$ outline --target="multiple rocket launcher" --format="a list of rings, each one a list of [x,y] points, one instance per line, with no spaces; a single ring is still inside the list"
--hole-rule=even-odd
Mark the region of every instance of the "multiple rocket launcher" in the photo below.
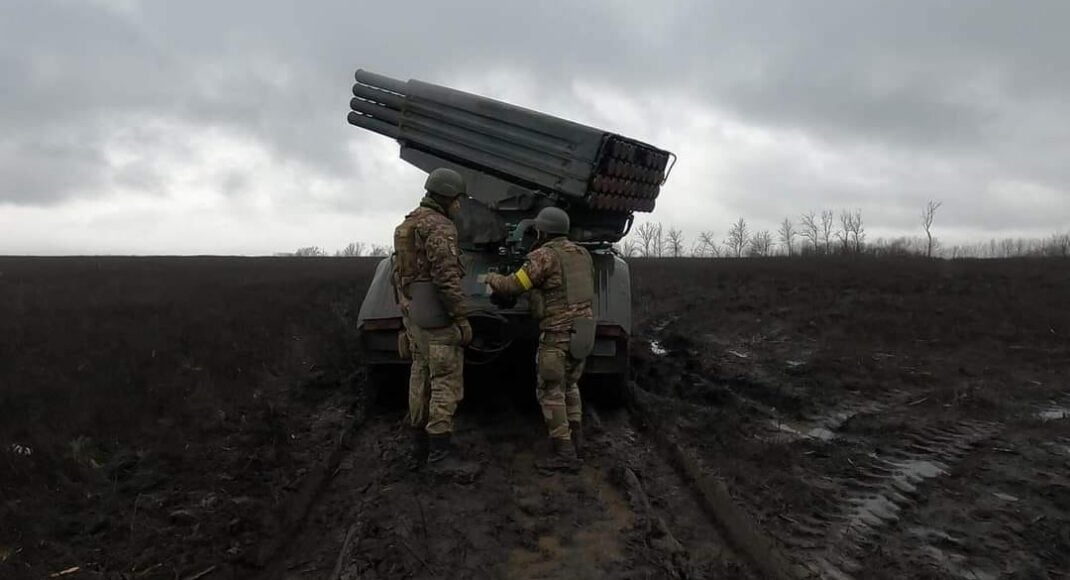
[[[416,80],[403,81],[358,69],[348,119],[351,124],[396,139],[402,146],[420,150],[465,167],[553,197],[564,207],[585,207],[598,213],[651,212],[675,160],[675,154],[632,139],[506,103]]]

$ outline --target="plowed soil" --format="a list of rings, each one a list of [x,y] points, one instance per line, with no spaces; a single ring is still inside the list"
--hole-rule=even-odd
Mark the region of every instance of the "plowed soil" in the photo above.
[[[575,474],[541,474],[532,463],[548,450],[530,379],[531,353],[469,375],[456,441],[482,471],[471,482],[408,469],[401,410],[376,403],[357,348],[356,310],[376,264],[371,259],[119,258],[0,258],[0,578],[439,578],[758,578],[768,575],[838,578],[1067,578],[1070,562],[1070,263],[1064,260],[950,261],[902,260],[635,260],[631,403],[626,409],[587,405],[585,466]]]

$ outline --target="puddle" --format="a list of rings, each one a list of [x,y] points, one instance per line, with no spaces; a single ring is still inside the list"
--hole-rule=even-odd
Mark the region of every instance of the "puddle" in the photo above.
[[[1037,418],[1045,421],[1060,420],[1070,418],[1070,408],[1057,406],[1044,409],[1036,414]]]
[[[828,428],[817,426],[818,427],[806,426],[775,420],[770,420],[770,424],[776,431],[792,436],[797,439],[815,439],[823,441],[829,441],[836,438],[836,434]]]
[[[827,441],[836,437],[836,434],[831,430],[821,427],[816,427],[806,432],[806,437]]]
[[[657,356],[664,356],[667,354],[667,350],[662,346],[658,340],[650,340],[650,349],[653,354]]]
[[[904,478],[916,481],[930,478],[947,473],[947,466],[941,463],[935,461],[915,460],[905,460],[892,463],[898,471],[894,477],[898,477],[901,473]]]

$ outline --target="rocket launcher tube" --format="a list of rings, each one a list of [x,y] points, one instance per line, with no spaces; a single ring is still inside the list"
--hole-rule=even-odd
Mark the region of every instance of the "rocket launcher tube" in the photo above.
[[[604,133],[600,130],[563,119],[488,98],[412,79],[409,83],[410,90],[409,97],[482,116],[495,122],[520,128],[533,133],[545,135],[570,143],[575,147],[575,155],[594,159]]]
[[[364,100],[355,97],[351,99],[351,110],[370,116],[387,123],[397,126],[401,124],[401,112],[384,106],[380,104]]]
[[[565,157],[574,155],[575,146],[567,141],[553,136],[530,131],[520,127],[503,123],[460,109],[436,105],[418,98],[409,99],[407,111],[419,114],[498,138],[529,148],[544,151],[549,154]]]
[[[353,87],[353,95],[360,98],[383,104],[383,105],[399,111],[404,107],[405,97],[389,92],[364,85],[356,84]]]
[[[366,86],[358,84],[353,86],[353,92],[361,101],[351,100],[351,107],[359,112],[379,117],[378,109],[369,107],[364,101],[370,101],[396,111],[405,110],[406,117],[411,119],[410,123],[417,123],[432,130],[437,126],[441,132],[446,132],[453,128],[467,130],[485,140],[498,139],[567,161],[571,159],[574,148],[570,143],[553,137],[528,131],[521,128],[500,123],[463,110],[446,107],[423,101],[414,97],[406,98]],[[389,122],[400,125],[402,121],[390,117]]]
[[[407,83],[382,75],[361,69],[358,69],[355,74],[355,80],[359,83],[381,88],[381,89],[403,95],[407,94]]]
[[[396,126],[356,112],[352,111],[348,114],[347,120],[350,124],[396,139],[400,137],[400,129]]]
[[[559,177],[570,177],[585,181],[589,175],[589,168],[573,159],[549,156],[527,148],[515,147],[481,133],[472,131],[453,125],[445,125],[425,117],[414,115],[407,115],[401,123],[402,138],[412,129],[418,129],[451,141],[504,157],[509,157],[528,166]]]
[[[541,185],[551,190],[558,191],[565,189],[576,191],[583,191],[587,182],[575,179],[554,178],[539,170],[522,163],[487,152],[416,129],[406,128],[400,134],[398,138],[402,140],[409,140],[432,150],[440,152],[451,158],[464,160],[479,159],[485,166],[492,167],[505,174],[513,176],[525,182]]]

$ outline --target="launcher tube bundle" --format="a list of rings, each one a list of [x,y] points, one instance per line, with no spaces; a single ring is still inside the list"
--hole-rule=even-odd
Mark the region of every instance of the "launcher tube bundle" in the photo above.
[[[417,80],[401,81],[363,70],[357,70],[348,120],[351,124],[396,139],[402,145],[550,196],[570,207],[584,207],[597,213],[627,214],[651,211],[675,160],[674,154],[639,141],[506,103]]]

